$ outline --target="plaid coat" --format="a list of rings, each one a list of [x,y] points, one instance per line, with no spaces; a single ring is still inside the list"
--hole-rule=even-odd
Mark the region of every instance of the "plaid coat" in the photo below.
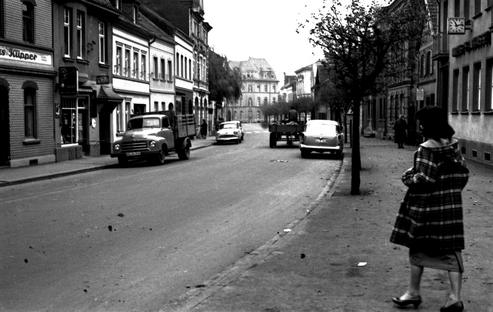
[[[391,242],[424,251],[456,251],[464,249],[464,238],[462,200],[461,192],[468,180],[469,172],[465,166],[464,160],[459,151],[457,141],[450,143],[440,142],[429,140],[419,146],[414,156],[414,166],[403,173],[402,178],[403,183],[409,187],[401,204],[390,239]]]

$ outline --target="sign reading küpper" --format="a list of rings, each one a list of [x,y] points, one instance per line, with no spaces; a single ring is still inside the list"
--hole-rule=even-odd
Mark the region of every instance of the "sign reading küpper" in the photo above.
[[[52,56],[49,54],[41,53],[28,50],[20,49],[3,45],[0,45],[0,60],[6,60],[31,63],[43,65],[52,65]]]

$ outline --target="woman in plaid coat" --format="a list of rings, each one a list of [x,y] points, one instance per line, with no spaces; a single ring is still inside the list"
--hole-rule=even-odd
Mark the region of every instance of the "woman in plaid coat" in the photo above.
[[[414,162],[413,167],[405,171],[402,176],[403,183],[408,186],[408,190],[402,203],[390,238],[391,242],[408,247],[411,269],[410,284],[403,296],[392,298],[393,302],[400,307],[412,305],[417,308],[421,302],[420,289],[420,282],[424,267],[447,270],[451,285],[451,291],[447,301],[440,311],[444,312],[463,311],[464,307],[460,297],[463,267],[461,252],[464,248],[464,239],[462,201],[461,192],[468,180],[468,171],[464,164],[464,160],[459,151],[457,141],[452,139],[454,131],[448,124],[445,116],[438,107],[428,107],[417,112],[417,118],[420,124],[420,129],[426,141],[420,145],[414,156]]]

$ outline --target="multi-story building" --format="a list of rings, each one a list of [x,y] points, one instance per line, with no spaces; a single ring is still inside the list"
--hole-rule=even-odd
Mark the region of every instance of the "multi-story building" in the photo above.
[[[278,96],[278,90],[277,86],[279,81],[276,78],[275,72],[266,60],[262,58],[250,58],[248,60],[238,62],[230,61],[229,65],[233,70],[238,69],[242,78],[242,94],[239,100],[234,103],[229,105],[229,111],[226,112],[227,116],[232,116],[232,120],[239,120],[245,122],[258,122],[264,119],[260,106],[276,103]]]
[[[296,85],[297,77],[294,75],[286,75],[286,73],[284,73],[284,83],[279,92],[279,101],[282,101],[287,103],[292,102],[296,99]]]
[[[140,5],[140,21],[143,27],[154,34],[155,38],[150,41],[150,55],[149,59],[150,63],[149,69],[150,71],[150,111],[173,110],[175,99],[174,63],[175,55],[175,51],[174,30],[173,26],[154,12],[144,5]]]
[[[180,54],[180,58],[176,60],[177,66],[192,70],[193,90],[193,109],[198,121],[204,119],[212,121],[213,112],[213,108],[210,104],[209,99],[208,72],[208,53],[209,49],[208,42],[208,33],[212,28],[208,23],[204,21],[204,7],[203,0],[168,0],[164,1],[150,0],[141,0],[145,4],[156,11],[172,23],[182,33],[177,40],[186,45],[188,40],[191,40],[193,50],[191,59],[185,56],[187,52],[183,51],[185,54]],[[182,56],[188,59],[187,63],[181,66]],[[189,78],[185,74],[179,76],[185,79]],[[190,39],[184,37],[189,37]]]
[[[60,161],[79,158],[84,154],[94,156],[110,153],[111,140],[110,132],[111,126],[110,115],[115,106],[123,99],[113,91],[111,83],[111,41],[112,35],[111,26],[118,18],[118,13],[109,1],[96,0],[65,2],[67,1],[54,1],[53,15],[54,33],[54,63],[58,73],[57,87],[55,91],[55,126],[56,160]]]
[[[439,68],[438,89],[438,102],[442,104],[448,112],[449,122],[456,131],[455,135],[460,141],[462,152],[467,158],[490,165],[493,164],[491,157],[493,150],[493,50],[491,43],[491,26],[493,18],[493,1],[473,1],[457,0],[455,1],[439,1],[439,12],[437,16],[439,23],[439,36],[435,46],[435,53]]]
[[[116,107],[112,114],[112,141],[116,140],[121,133],[125,131],[127,122],[131,115],[144,113],[150,111],[149,56],[149,41],[155,37],[139,24],[139,9],[138,2],[134,1],[124,1],[122,4],[117,1],[115,6],[120,13],[118,21],[113,25],[112,34],[113,86],[117,94],[123,98],[123,99]]]
[[[315,84],[315,79],[317,66],[320,65],[320,61],[312,64],[305,66],[295,71],[297,79],[296,88],[296,98],[309,98],[313,99],[314,97],[312,88]]]
[[[10,1],[0,0],[0,165],[19,166],[50,162],[55,161],[54,124],[54,117],[55,111],[53,98],[54,80],[56,74],[53,62],[52,1],[44,0],[28,0]]]

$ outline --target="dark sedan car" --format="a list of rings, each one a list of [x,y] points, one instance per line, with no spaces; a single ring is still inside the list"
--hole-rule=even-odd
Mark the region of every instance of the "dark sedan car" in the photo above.
[[[343,154],[343,135],[341,131],[342,129],[338,122],[331,120],[311,120],[307,122],[305,130],[300,139],[300,146],[301,156],[304,158],[309,156],[311,152],[317,152],[322,153],[327,152],[332,153],[341,158]]]

